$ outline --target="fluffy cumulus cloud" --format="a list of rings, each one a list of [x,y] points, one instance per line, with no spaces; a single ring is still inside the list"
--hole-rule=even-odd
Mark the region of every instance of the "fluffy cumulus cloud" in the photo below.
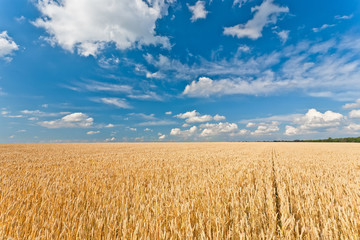
[[[360,118],[360,110],[352,110],[351,112],[350,110],[349,117],[352,118]]]
[[[213,118],[213,120],[217,121],[221,121],[227,119],[225,118],[227,117],[223,116],[216,114]]]
[[[221,123],[208,123],[200,125],[200,128],[203,129],[200,134],[201,137],[208,137],[215,136],[219,135],[223,133],[234,133],[238,132],[238,128],[237,124],[233,123],[223,122],[219,122]]]
[[[282,13],[286,13],[290,11],[288,7],[281,7],[273,3],[273,0],[264,0],[261,5],[251,8],[251,12],[255,12],[253,18],[244,24],[240,24],[230,27],[224,27],[224,34],[227,35],[235,36],[239,38],[249,38],[255,40],[261,37],[263,29],[266,25],[271,24],[276,24],[278,16]]]
[[[315,109],[309,109],[307,113],[295,119],[293,123],[298,125],[296,127],[288,125],[286,128],[285,135],[290,135],[288,136],[299,134],[303,134],[316,132],[320,130],[326,130],[330,128],[335,128],[341,126],[344,122],[345,118],[342,114],[331,111],[327,111],[323,113],[320,112]]]
[[[280,130],[278,126],[279,126],[280,123],[276,121],[272,121],[271,123],[248,123],[246,127],[249,128],[256,128],[252,133],[251,131],[251,135],[270,135],[275,132],[277,132]]]
[[[195,110],[184,113],[178,114],[175,117],[182,119],[185,119],[185,122],[190,123],[198,123],[207,122],[213,120],[218,121],[225,120],[225,117],[217,114],[215,116],[207,115],[202,115]]]
[[[345,129],[351,132],[358,131],[360,130],[360,124],[352,123],[351,123],[345,127]]]
[[[170,135],[175,136],[179,136],[188,137],[192,136],[197,132],[198,128],[199,127],[193,126],[187,130],[182,130],[179,128],[175,128],[171,129]]]
[[[300,130],[292,126],[287,125],[285,128],[285,132],[284,134],[288,136],[291,136],[299,134]]]
[[[86,114],[79,112],[75,113],[73,113],[65,116],[60,119],[49,121],[44,121],[37,123],[40,125],[47,128],[84,128],[89,127],[93,125],[93,118],[90,117]]]
[[[205,19],[208,13],[205,8],[205,1],[197,1],[195,5],[191,6],[189,4],[187,5],[192,14],[191,21],[193,22],[199,19]]]
[[[191,127],[185,130],[179,128],[175,128],[171,129],[170,134],[172,136],[176,136],[184,138],[195,137],[193,138],[204,137],[208,138],[225,137],[231,137],[249,134],[249,131],[245,129],[239,129],[237,124],[235,123],[224,122],[212,123],[209,121],[221,121],[226,119],[225,117],[217,114],[215,116],[207,115],[202,115],[195,110],[176,115],[174,116],[181,119],[185,119],[185,123],[181,126],[185,128]],[[202,123],[199,125],[190,127],[190,124]]]
[[[10,57],[13,53],[15,51],[19,49],[18,45],[14,42],[12,38],[8,35],[7,31],[2,31],[4,32],[0,32],[0,58],[5,58],[5,60],[10,61],[11,61],[11,57]]]
[[[117,49],[124,49],[146,45],[160,45],[166,48],[170,48],[169,39],[166,37],[157,35],[155,30],[156,26],[156,21],[166,15],[168,6],[172,0],[124,0],[120,1],[106,0],[39,0],[37,4],[38,9],[42,13],[42,17],[35,20],[34,25],[45,29],[49,35],[48,40],[53,44],[57,44],[63,48],[71,52],[77,51],[80,55],[87,56],[91,55],[95,56],[108,44],[114,44]]]
[[[339,126],[342,121],[344,120],[344,116],[342,114],[333,112],[334,111],[327,111],[323,113],[320,112],[315,109],[309,109],[307,113],[303,116],[296,119],[295,118],[295,123],[296,123],[300,124],[302,129],[313,129],[327,127],[334,127]]]
[[[344,109],[347,109],[360,108],[360,99],[358,99],[353,103],[348,103],[343,106]]]

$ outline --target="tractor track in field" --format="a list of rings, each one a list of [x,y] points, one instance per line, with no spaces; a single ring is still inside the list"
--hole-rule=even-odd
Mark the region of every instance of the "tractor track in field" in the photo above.
[[[275,150],[272,150],[272,160],[271,158],[272,166],[272,173],[273,189],[274,199],[276,211],[276,221],[277,231],[278,237],[281,237],[281,230],[282,226],[281,215],[281,211],[280,198],[278,192],[278,184],[276,178],[276,171],[275,162],[276,154]]]

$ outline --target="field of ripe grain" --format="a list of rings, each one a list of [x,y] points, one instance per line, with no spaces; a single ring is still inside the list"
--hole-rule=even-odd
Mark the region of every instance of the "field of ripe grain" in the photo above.
[[[91,144],[0,144],[0,239],[170,239],[355,239],[360,239],[360,144],[339,143],[133,143]]]

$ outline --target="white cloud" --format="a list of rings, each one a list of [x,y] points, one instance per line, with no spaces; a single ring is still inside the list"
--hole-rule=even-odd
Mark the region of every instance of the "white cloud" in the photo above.
[[[180,128],[175,128],[171,129],[170,135],[175,135],[173,136],[180,135],[181,135],[181,131],[182,132]]]
[[[292,126],[287,125],[285,128],[286,128],[286,129],[284,134],[290,136],[297,135],[299,133],[299,129],[296,128]]]
[[[135,128],[127,127],[128,130],[133,131],[137,131],[137,129]]]
[[[297,118],[302,116],[302,114],[288,114],[286,115],[274,115],[269,117],[257,118],[251,119],[247,119],[239,121],[239,123],[247,123],[247,127],[251,127],[256,125],[257,124],[252,122],[270,122],[274,121],[285,122],[292,122]]]
[[[342,114],[330,111],[327,111],[323,113],[320,112],[315,109],[309,109],[307,113],[294,119],[293,123],[298,125],[296,127],[292,126],[286,126],[285,135],[290,135],[288,136],[300,134],[314,133],[320,130],[326,130],[336,128],[340,126],[344,123],[345,118]]]
[[[205,19],[208,13],[205,8],[205,1],[197,1],[195,5],[191,6],[188,3],[187,5],[192,14],[191,21],[193,22],[197,20],[198,19]]]
[[[237,50],[237,54],[235,55],[239,56],[239,54],[243,52],[246,53],[250,52],[251,50],[249,46],[245,45],[240,45]]]
[[[104,127],[107,128],[111,128],[115,127],[115,125],[110,123],[111,124],[108,124]]]
[[[110,105],[113,105],[119,108],[129,109],[132,108],[127,102],[125,99],[117,98],[100,98],[99,100],[103,103]]]
[[[252,132],[251,131],[251,135],[271,135],[271,134],[280,130],[278,126],[280,123],[276,121],[272,121],[271,123],[248,123],[246,127],[251,128],[257,127],[256,128],[256,130]]]
[[[192,97],[203,97],[228,95],[232,94],[255,95],[268,95],[280,92],[287,92],[296,90],[315,97],[327,97],[339,100],[352,100],[358,98],[360,91],[360,85],[357,83],[360,78],[360,39],[354,36],[347,36],[340,39],[332,39],[319,43],[305,41],[283,48],[278,52],[263,55],[260,57],[246,56],[247,61],[239,59],[225,59],[211,63],[206,61],[198,66],[198,74],[202,74],[208,70],[206,74],[213,77],[203,76],[187,85],[184,90],[183,94]],[[187,69],[190,74],[192,69]],[[274,73],[273,68],[278,69]]]
[[[65,115],[70,113],[68,112],[51,113],[41,111],[39,110],[23,110],[19,112],[23,113],[21,114],[28,115],[32,115],[38,117],[53,117]]]
[[[221,121],[227,119],[225,118],[227,117],[223,116],[217,114],[212,118],[216,121]]]
[[[278,36],[283,44],[285,44],[287,42],[289,35],[290,31],[288,30],[283,30],[279,32],[275,32]]]
[[[1,115],[5,116],[9,114],[11,112],[3,110],[2,112],[1,110]]]
[[[146,74],[146,78],[150,78],[159,79],[166,77],[166,76],[159,72],[155,72],[153,73],[147,71]]]
[[[155,114],[134,113],[130,113],[129,116],[141,119],[148,120],[148,121],[138,123],[137,125],[140,126],[157,126],[168,125],[172,125],[176,123],[175,121],[163,119],[158,119],[160,118],[155,117]]]
[[[153,120],[155,121],[151,121],[143,122],[136,125],[141,126],[157,126],[172,125],[177,123],[175,121],[167,120]]]
[[[208,115],[200,115],[196,110],[192,110],[194,111],[178,114],[176,116],[177,118],[184,119],[188,123],[197,123],[210,121],[212,120],[212,116]]]
[[[2,31],[4,32],[0,32],[0,58],[5,58],[5,60],[10,61],[12,60],[10,56],[14,53],[13,52],[18,50],[19,48],[18,46],[7,33],[7,31]]]
[[[239,37],[237,38],[242,38],[246,37],[255,40],[262,36],[262,31],[265,26],[269,24],[274,24],[277,22],[277,18],[281,13],[285,13],[289,12],[289,7],[280,7],[277,5],[273,4],[273,0],[264,0],[261,5],[251,8],[251,12],[255,12],[254,17],[245,24],[239,24],[232,27],[224,27],[224,34]]]
[[[344,120],[344,116],[342,114],[333,112],[331,111],[327,111],[323,113],[320,112],[315,109],[309,109],[307,113],[303,116],[296,119],[295,120],[294,122],[301,125],[300,128],[303,129],[316,129],[321,128],[334,127],[339,126],[342,121]]]
[[[247,135],[251,132],[249,130],[245,129],[240,129],[240,130],[236,132],[230,133],[230,136],[242,136]]]
[[[144,131],[148,131],[152,132],[154,130],[147,128],[145,128]]]
[[[145,91],[134,90],[132,86],[123,84],[117,84],[102,82],[92,80],[88,80],[84,82],[77,82],[70,85],[63,86],[74,91],[78,91],[79,92],[83,91],[102,92],[123,93],[127,95],[127,97],[134,99],[141,100],[162,101],[164,100],[162,96],[159,96],[156,92],[150,91],[149,90]]]
[[[171,59],[161,54],[156,57],[149,54],[144,55],[146,62],[159,70],[164,77],[173,79],[191,79],[201,75],[232,76],[238,76],[261,73],[273,64],[278,62],[279,53],[255,57],[249,55],[251,59],[238,58],[242,52],[249,52],[250,48],[245,45],[241,45],[232,59],[222,59],[218,61],[209,61],[200,57],[200,63],[195,63],[191,66],[187,65],[176,59]]]
[[[98,92],[98,91],[111,92],[131,93],[134,89],[132,87],[128,85],[116,84],[102,82],[90,80],[85,82],[80,82],[73,84],[76,86],[65,86],[68,88],[75,91],[82,91],[84,90]]]
[[[168,71],[169,72],[175,73],[176,78],[188,78],[187,74],[191,73],[194,73],[194,70],[190,68],[190,67],[186,65],[181,63],[180,61],[175,59],[171,59],[166,56],[159,54],[157,58],[148,53],[143,56],[148,64],[152,65],[157,68],[159,69],[159,76],[162,78],[169,77]],[[166,74],[163,73],[166,72]]]
[[[28,131],[23,129],[21,130],[15,131],[18,133],[24,133]]]
[[[349,117],[352,118],[360,118],[360,110],[353,110],[349,113]]]
[[[357,99],[355,103],[349,103],[344,105],[343,108],[346,109],[360,108],[360,99]]]
[[[106,0],[69,0],[65,1],[39,0],[37,4],[38,9],[42,13],[42,17],[37,19],[33,24],[38,27],[44,28],[50,35],[48,39],[52,44],[56,44],[73,53],[76,48],[78,54],[85,56],[91,55],[95,56],[108,44],[114,43],[117,49],[124,49],[146,45],[161,45],[166,48],[170,48],[169,39],[166,37],[157,35],[155,31],[156,25],[156,21],[166,15],[170,0],[150,0],[146,1],[140,0],[124,0],[120,1]]]
[[[319,28],[315,28],[311,29],[313,30],[313,32],[317,33],[315,32],[319,32],[325,29],[330,28],[336,26],[335,24],[324,24]]]
[[[156,93],[151,91],[146,91],[148,92],[137,94],[139,93],[134,93],[127,95],[130,98],[140,100],[144,100],[159,101],[163,101],[164,99]]]
[[[116,141],[116,138],[114,137],[109,138],[105,139],[106,142],[112,142]]]
[[[342,15],[336,15],[334,18],[338,20],[345,20],[352,19],[354,15],[352,14],[350,15],[346,15],[340,16]]]
[[[178,114],[175,117],[182,119],[185,119],[185,122],[188,123],[200,123],[209,121],[213,120],[218,121],[225,120],[225,117],[217,114],[215,116],[207,115],[202,115],[195,110],[184,113]]]
[[[166,135],[161,135],[160,137],[159,135],[159,140],[164,140],[166,137]]]
[[[222,133],[234,133],[238,131],[238,126],[236,125],[238,124],[225,122],[222,122],[214,124],[210,123],[203,124],[199,127],[203,129],[201,133],[200,134],[201,137],[205,137],[216,136]]]
[[[251,95],[266,94],[271,93],[276,91],[280,88],[286,88],[289,83],[288,81],[274,81],[274,77],[273,72],[266,72],[267,75],[262,78],[257,79],[250,82],[240,79],[229,79],[213,80],[207,77],[200,77],[198,81],[194,81],[190,84],[185,87],[183,94],[192,97],[208,97],[211,95],[225,95],[240,94]]]
[[[144,119],[149,120],[156,120],[157,118],[156,119],[155,114],[151,114],[137,113],[131,113],[127,115],[131,116]]]
[[[253,1],[251,0],[234,0],[233,2],[233,6],[239,5],[239,6],[241,9],[242,5],[249,1]]]
[[[183,130],[183,131],[178,128],[175,128],[171,129],[170,135],[176,136],[189,137],[194,135],[198,129],[196,126],[192,126],[191,128],[187,130]]]
[[[100,133],[100,131],[89,131],[88,130],[87,135],[92,135]]]
[[[173,113],[170,111],[164,113],[167,115],[171,115]]]
[[[85,114],[80,112],[76,112],[78,113],[73,113],[65,116],[60,119],[55,120],[51,121],[44,121],[37,123],[40,125],[47,128],[84,128],[89,127],[93,125],[93,118],[92,118]]]
[[[26,19],[24,16],[19,16],[21,17],[15,17],[15,20],[20,23],[24,22]]]
[[[359,131],[360,129],[360,124],[350,123],[349,125],[344,128],[348,130],[351,131]]]
[[[100,58],[98,62],[99,66],[106,69],[112,69],[116,68],[119,64],[120,63],[120,59],[116,57],[113,56],[108,58],[102,57]]]

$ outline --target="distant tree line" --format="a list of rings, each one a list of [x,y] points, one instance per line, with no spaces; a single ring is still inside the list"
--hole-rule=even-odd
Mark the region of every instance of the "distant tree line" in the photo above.
[[[310,140],[299,140],[289,141],[292,142],[360,142],[360,137],[354,137],[338,138],[332,138],[330,137],[326,139]],[[277,142],[290,142],[288,141],[274,141]]]

